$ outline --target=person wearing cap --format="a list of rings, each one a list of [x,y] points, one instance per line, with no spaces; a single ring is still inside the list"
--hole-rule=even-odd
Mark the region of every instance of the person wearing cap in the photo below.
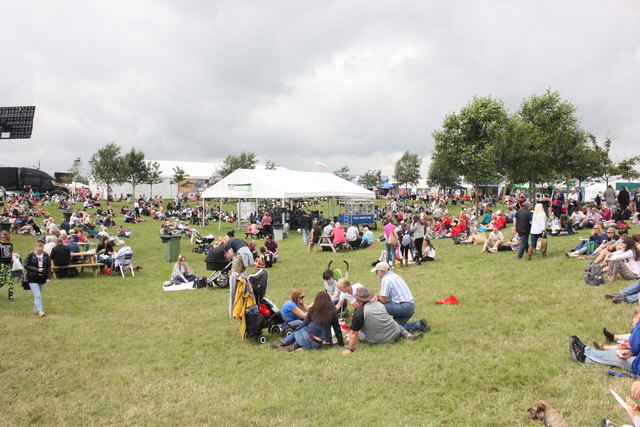
[[[411,334],[392,319],[382,303],[374,300],[374,296],[365,286],[359,286],[353,295],[356,301],[355,306],[356,308],[353,315],[348,345],[342,352],[343,356],[354,352],[358,341],[370,344],[390,344],[395,342],[401,337],[413,340],[423,337],[423,333]]]
[[[390,268],[387,262],[382,261],[377,263],[372,270],[381,281],[381,288],[379,293],[375,295],[376,300],[380,302],[384,305],[386,310],[398,324],[408,331],[420,330],[426,332],[430,330],[429,326],[424,318],[413,322],[408,322],[415,312],[415,302],[411,292],[402,277],[390,271]]]

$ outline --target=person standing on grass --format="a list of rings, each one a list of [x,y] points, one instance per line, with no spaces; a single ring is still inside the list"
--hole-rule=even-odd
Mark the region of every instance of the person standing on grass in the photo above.
[[[427,332],[431,329],[424,318],[417,321],[409,322],[415,311],[415,301],[412,294],[403,278],[391,271],[387,262],[382,261],[377,263],[372,270],[381,281],[381,291],[375,296],[375,300],[383,304],[387,311],[397,323],[408,331],[419,330],[423,332]]]
[[[553,212],[556,218],[560,218],[563,212],[563,208],[565,201],[564,192],[563,194],[562,189],[559,185],[558,187],[556,187],[551,199],[551,204]]]
[[[44,244],[38,240],[35,244],[33,252],[29,253],[25,259],[24,267],[26,271],[26,277],[34,297],[34,311],[41,317],[45,316],[42,303],[42,295],[45,284],[50,283],[51,270],[50,263],[50,257],[44,251]]]
[[[531,260],[533,252],[537,245],[538,239],[542,237],[545,232],[547,219],[544,209],[543,205],[541,203],[537,203],[535,206],[534,212],[532,217],[530,234],[531,238],[531,244],[528,251],[528,259]],[[542,257],[546,256],[546,247],[542,252]]]
[[[355,290],[354,296],[356,300],[349,338],[349,342],[346,349],[342,351],[342,355],[348,355],[354,352],[358,341],[370,344],[390,344],[395,342],[401,337],[412,340],[418,339],[422,337],[423,333],[411,334],[392,319],[382,303],[373,300],[374,296],[366,287],[362,286]]]
[[[14,287],[14,281],[12,275],[13,249],[13,245],[10,241],[10,233],[6,231],[2,231],[0,234],[0,288],[8,284],[8,297],[9,301],[14,301],[13,293]]]
[[[396,248],[398,241],[398,236],[396,226],[390,221],[385,221],[384,230],[385,238],[386,260],[395,269]]]
[[[524,253],[528,252],[528,260],[531,260],[533,249],[529,247],[529,237],[531,230],[531,224],[532,214],[530,210],[530,202],[525,201],[520,209],[516,213],[514,220],[514,226],[520,238],[520,246],[518,252],[518,259],[522,258]]]
[[[309,246],[309,233],[312,227],[311,217],[307,211],[304,211],[300,218],[299,226],[302,232],[303,242],[304,246]]]

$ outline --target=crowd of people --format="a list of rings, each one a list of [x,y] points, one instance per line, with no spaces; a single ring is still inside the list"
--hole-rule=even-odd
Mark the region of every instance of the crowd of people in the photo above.
[[[324,289],[316,294],[313,304],[305,304],[305,291],[299,288],[293,289],[289,300],[283,304],[281,312],[284,319],[294,332],[272,347],[282,351],[320,349],[324,343],[332,345],[335,343],[344,348],[341,354],[348,355],[354,352],[358,342],[373,344],[392,344],[402,337],[411,340],[419,339],[431,329],[424,318],[414,321],[409,321],[415,312],[415,300],[407,284],[403,278],[391,271],[387,262],[378,262],[371,271],[381,280],[380,292],[375,294],[359,282],[353,284],[346,278],[335,280],[332,270],[328,269],[323,273]],[[345,344],[338,315],[348,311],[346,304],[353,304],[354,310],[347,344]]]

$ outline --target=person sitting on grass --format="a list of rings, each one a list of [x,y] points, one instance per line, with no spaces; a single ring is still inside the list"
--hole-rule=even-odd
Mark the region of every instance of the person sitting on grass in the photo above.
[[[586,216],[582,210],[577,209],[573,212],[569,218],[570,222],[571,220],[571,225],[573,229],[580,229],[580,226],[586,218]]]
[[[273,347],[283,351],[292,351],[298,349],[308,350],[319,349],[322,345],[324,341],[333,346],[331,329],[333,328],[338,344],[344,348],[344,342],[342,332],[338,320],[338,316],[330,297],[324,290],[317,294],[313,304],[308,313],[304,321],[296,331],[285,338],[283,342],[273,345]]]
[[[613,345],[605,345],[599,342],[594,340],[593,343],[594,348],[601,350],[623,350],[629,348],[629,340],[630,334],[615,334],[609,331],[608,331],[605,326],[602,330],[604,336],[608,342],[617,343]]]
[[[636,309],[629,338],[629,349],[621,350],[600,350],[587,346],[576,336],[571,336],[569,348],[571,358],[574,362],[600,364],[610,366],[623,368],[636,374],[640,374],[640,358],[636,357],[640,350],[640,328],[636,327],[640,317],[640,309]]]
[[[594,242],[595,244],[594,250],[603,243],[607,239],[607,235],[603,231],[602,225],[598,224],[593,226],[593,230],[589,238],[590,239],[582,239],[579,244],[570,251],[565,252],[565,256],[572,258],[576,258],[587,253],[588,251],[589,242]]]
[[[484,243],[483,248],[481,252],[487,253],[489,249],[495,248],[497,251],[504,241],[504,237],[502,233],[498,228],[494,228],[487,239]]]
[[[610,283],[616,279],[616,274],[620,274],[621,277],[626,280],[632,280],[640,278],[640,251],[635,241],[632,237],[626,237],[623,242],[624,246],[622,250],[614,252],[609,258],[609,261],[607,265],[608,279]]]
[[[351,284],[349,280],[345,278],[341,278],[337,283],[338,290],[340,291],[338,302],[336,304],[336,309],[339,313],[343,313],[349,309],[345,306],[348,302],[355,305],[356,300],[353,294],[358,288],[364,286],[358,283]]]
[[[285,321],[295,330],[301,325],[306,318],[309,308],[304,302],[305,294],[303,289],[296,288],[291,291],[290,299],[282,305],[281,313]]]
[[[499,247],[493,247],[488,249],[489,252],[495,253],[501,251],[512,251],[517,252],[521,243],[521,239],[520,235],[516,232],[515,228],[512,228],[512,237],[510,241],[502,243]]]
[[[184,283],[192,282],[196,279],[196,275],[193,274],[193,270],[186,261],[186,257],[182,255],[179,255],[178,260],[174,265],[171,277],[173,282]]]
[[[415,311],[415,301],[409,288],[402,277],[390,271],[389,265],[385,262],[379,262],[371,271],[380,279],[381,283],[380,292],[375,296],[375,300],[382,303],[387,311],[399,325],[409,331],[420,330],[425,333],[431,329],[423,317],[417,321],[409,322]]]
[[[623,248],[622,242],[623,238],[619,238],[616,235],[616,229],[612,227],[609,227],[606,232],[607,238],[592,254],[584,257],[594,257],[595,259],[592,263],[600,264],[604,262],[606,265],[612,253]],[[627,235],[626,231],[621,231],[621,235],[623,232],[625,238]]]
[[[322,277],[324,281],[324,288],[326,292],[330,295],[332,302],[335,306],[339,301],[340,291],[337,286],[337,281],[335,280],[333,271],[330,269],[328,269],[323,272]]]
[[[278,261],[279,257],[279,250],[277,242],[274,240],[272,235],[266,235],[264,238],[264,245],[268,251],[270,251],[273,255],[273,262],[274,262]]]
[[[424,245],[425,245],[421,258],[421,262],[434,261],[435,261],[436,251],[434,247],[431,243],[430,239],[424,239]]]
[[[374,296],[366,287],[362,286],[355,291],[354,296],[356,300],[349,338],[349,342],[346,349],[342,351],[342,355],[348,355],[354,352],[358,341],[370,344],[390,344],[395,342],[401,337],[411,340],[422,338],[423,333],[410,334],[407,330],[394,321],[381,303],[373,300]]]

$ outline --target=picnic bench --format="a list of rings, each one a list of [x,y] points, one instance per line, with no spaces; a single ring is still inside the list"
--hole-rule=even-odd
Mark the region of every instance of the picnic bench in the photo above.
[[[65,266],[55,266],[51,260],[51,265],[52,275],[54,279],[57,279],[56,271],[61,269],[70,268],[76,268],[80,269],[80,272],[83,272],[85,268],[89,268],[93,271],[94,277],[97,277],[100,268],[105,265],[97,262],[97,254],[94,252],[80,252],[76,253],[71,253],[71,261],[69,265]]]

